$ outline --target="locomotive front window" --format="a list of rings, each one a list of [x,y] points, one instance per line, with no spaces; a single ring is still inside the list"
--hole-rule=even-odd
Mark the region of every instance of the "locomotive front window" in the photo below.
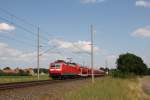
[[[57,68],[58,70],[61,66],[61,64],[51,64],[51,68],[53,69]]]
[[[53,64],[50,66],[53,68],[56,66]]]
[[[77,65],[69,63],[68,65],[74,67]]]
[[[60,68],[60,65],[58,64],[54,66],[57,68]]]

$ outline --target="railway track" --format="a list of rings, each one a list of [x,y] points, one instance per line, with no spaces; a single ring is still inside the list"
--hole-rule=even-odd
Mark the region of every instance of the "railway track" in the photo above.
[[[66,82],[80,80],[84,80],[82,78],[80,79],[73,79],[59,80],[46,80],[34,81],[26,82],[22,82],[8,83],[0,84],[0,91],[3,90],[15,89],[20,88],[30,87],[34,86],[43,85],[51,84],[58,83]]]
[[[14,89],[19,88],[27,87],[39,85],[48,84],[53,84],[51,83],[56,82],[58,81],[45,80],[41,80],[39,81],[34,81],[26,82],[22,82],[8,83],[0,84],[0,90]]]

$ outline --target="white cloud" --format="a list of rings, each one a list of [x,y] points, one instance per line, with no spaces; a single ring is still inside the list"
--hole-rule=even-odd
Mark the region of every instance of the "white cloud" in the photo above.
[[[104,2],[106,0],[79,0],[82,2],[80,3],[87,4],[91,4]]]
[[[139,28],[137,29],[132,33],[130,34],[133,36],[145,38],[150,37],[150,26],[146,26],[146,27]]]
[[[37,53],[36,51],[25,52],[18,49],[16,49],[12,47],[11,48],[8,44],[0,42],[0,66],[13,66],[18,67],[23,66],[28,67],[26,66],[32,67],[36,67]],[[59,59],[65,59],[62,55],[60,56],[61,55],[57,52],[49,52],[42,54],[40,57],[40,66],[45,67],[49,68],[48,67],[49,63],[52,61]]]
[[[0,54],[1,58],[3,56],[8,56],[6,55],[12,56],[16,56],[20,54],[21,54],[21,52],[12,48],[8,47],[8,45],[4,43],[0,43]]]
[[[84,41],[70,42],[62,40],[54,39],[55,40],[51,40],[50,39],[49,44],[52,44],[61,49],[67,49],[72,51],[76,53],[90,53],[91,52],[91,48],[90,44],[92,44],[88,41]],[[97,51],[100,49],[98,47],[94,47],[94,50]]]
[[[4,43],[0,43],[0,59],[2,60],[6,60],[11,61],[9,60],[14,61],[29,61],[33,60],[34,56],[35,58],[35,53],[34,52],[32,53],[24,53],[21,51],[8,46],[8,44]]]
[[[150,1],[142,0],[137,0],[136,2],[136,6],[145,7],[146,8],[150,8]]]
[[[15,27],[6,23],[0,23],[0,31],[10,31],[15,30]]]

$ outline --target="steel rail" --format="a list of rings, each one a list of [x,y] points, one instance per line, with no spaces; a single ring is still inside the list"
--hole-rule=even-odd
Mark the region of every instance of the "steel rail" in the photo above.
[[[0,91],[3,90],[15,89],[20,88],[30,87],[42,85],[46,85],[50,84],[61,83],[66,82],[79,80],[83,80],[83,78],[78,78],[80,79],[73,79],[59,80],[44,80],[36,81],[22,82],[7,83],[4,83],[0,84]]]

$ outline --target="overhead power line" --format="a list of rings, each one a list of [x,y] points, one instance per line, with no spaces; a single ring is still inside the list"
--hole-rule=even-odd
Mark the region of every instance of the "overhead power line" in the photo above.
[[[27,42],[27,41],[16,39],[18,38],[14,38],[9,36],[5,36],[1,35],[0,38],[4,38],[10,40],[10,41],[14,41],[19,44],[30,45],[31,47],[35,47],[36,46],[32,44]]]
[[[27,21],[19,17],[18,17],[15,15],[2,8],[0,8],[1,11],[13,17],[18,20],[23,22],[35,28],[39,27],[35,25],[36,24],[30,23]]]
[[[82,53],[90,55],[91,54],[87,52],[83,52],[85,51],[80,47],[73,43],[71,44],[80,51],[78,52],[81,53],[82,51]]]
[[[36,33],[30,30],[29,30],[26,28],[20,25],[13,22],[10,23],[13,25],[26,32],[29,33],[35,37],[36,37]],[[1,17],[0,18],[0,19],[6,21],[6,22],[10,22],[8,19]],[[40,39],[47,40],[47,39],[43,37],[41,38],[40,36]]]
[[[24,19],[19,17],[12,13],[2,8],[0,8],[0,12],[1,11],[5,13],[19,21],[29,25],[36,29],[38,29],[39,26],[28,21]],[[49,32],[46,32],[40,27],[40,30],[45,32],[42,32],[46,35],[48,36],[45,37],[44,35],[39,38],[43,37],[46,41],[47,39],[47,37],[52,36],[54,35],[51,34],[46,34]]]

